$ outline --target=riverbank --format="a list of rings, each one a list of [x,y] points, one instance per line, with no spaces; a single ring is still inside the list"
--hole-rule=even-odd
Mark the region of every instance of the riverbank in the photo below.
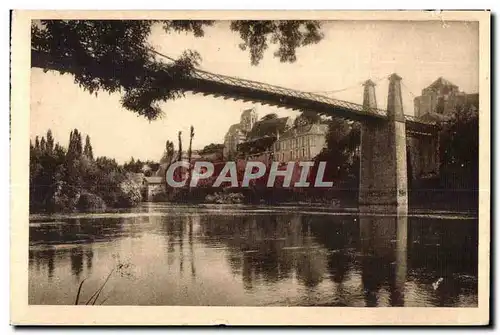
[[[393,216],[394,213],[375,211],[372,213],[363,212],[361,215],[357,206],[349,207],[338,206],[334,207],[320,203],[293,203],[291,202],[273,205],[257,204],[210,204],[206,203],[194,204],[183,204],[167,202],[144,202],[133,208],[121,208],[109,209],[103,212],[30,213],[29,220],[35,224],[42,224],[46,221],[52,223],[56,220],[63,220],[68,218],[77,219],[95,219],[128,217],[126,218],[150,216],[164,216],[179,215],[196,217],[200,215],[209,214],[222,214],[238,216],[252,213],[257,214],[274,215],[279,213],[284,214],[298,214],[309,215],[313,214],[339,216],[356,216],[360,215],[369,216],[373,215],[380,216]],[[461,219],[466,219],[477,218],[477,214],[473,211],[460,210],[431,209],[415,208],[409,207],[407,217],[413,217]]]

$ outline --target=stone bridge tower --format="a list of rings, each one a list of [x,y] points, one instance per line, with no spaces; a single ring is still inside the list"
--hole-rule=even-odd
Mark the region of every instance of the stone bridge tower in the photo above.
[[[403,111],[401,91],[401,77],[393,73],[389,78],[389,88],[387,106],[388,116],[387,120],[371,120],[363,123],[361,133],[359,203],[360,208],[379,209],[383,210],[394,209],[406,211],[408,207],[407,162],[406,149],[406,137],[405,120]],[[375,84],[369,79],[364,85],[364,93],[363,106],[367,109],[377,107],[375,92]]]

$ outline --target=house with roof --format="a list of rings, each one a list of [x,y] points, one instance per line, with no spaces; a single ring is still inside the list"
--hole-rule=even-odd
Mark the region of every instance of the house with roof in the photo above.
[[[299,117],[295,125],[284,132],[279,134],[273,146],[274,155],[273,156],[275,161],[285,162],[294,161],[309,161],[314,159],[326,146],[326,135],[328,131],[328,125],[320,122],[311,122],[305,118]]]
[[[256,122],[249,133],[248,133],[246,141],[238,145],[238,157],[248,160],[272,161],[274,153],[273,146],[280,134],[285,132],[293,126],[293,120],[289,117],[278,117],[273,114],[271,114]]]

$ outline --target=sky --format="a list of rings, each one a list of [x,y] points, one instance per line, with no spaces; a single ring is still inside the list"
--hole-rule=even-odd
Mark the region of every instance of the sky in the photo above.
[[[398,73],[402,78],[404,114],[413,115],[413,98],[439,77],[444,77],[469,94],[479,91],[479,38],[478,23],[426,21],[417,22],[365,21],[323,21],[322,28],[325,38],[317,44],[297,49],[296,63],[280,63],[279,59],[273,57],[275,46],[270,46],[258,66],[251,66],[248,51],[242,51],[238,46],[241,41],[238,34],[229,30],[229,22],[222,21],[205,30],[205,37],[198,38],[186,33],[167,34],[159,27],[154,27],[149,42],[158,51],[175,58],[187,49],[198,50],[202,58],[200,69],[309,92],[316,92],[347,101],[362,103],[362,82],[371,79],[377,83],[376,91],[378,107],[386,109],[388,82],[387,77],[392,73]],[[200,149],[211,143],[221,143],[230,125],[239,122],[241,112],[247,108],[256,107],[259,118],[269,113],[276,113],[280,116],[297,116],[297,112],[250,102],[246,103],[187,93],[185,98],[167,102],[161,105],[164,116],[160,120],[150,121],[123,108],[120,103],[120,95],[103,92],[92,95],[80,88],[69,74],[62,75],[33,68],[31,72],[30,137],[43,136],[50,127],[57,142],[67,147],[70,131],[75,128],[91,138],[94,155],[111,157],[122,163],[132,158],[144,160],[159,160],[163,154],[166,140],[172,140],[177,147],[177,131],[183,131],[183,147],[187,149],[189,129],[192,124],[196,130],[192,149]]]

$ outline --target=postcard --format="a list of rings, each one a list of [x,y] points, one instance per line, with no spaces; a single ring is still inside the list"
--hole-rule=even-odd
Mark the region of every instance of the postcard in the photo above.
[[[13,11],[11,47],[11,324],[18,325],[485,325],[490,323],[490,11]]]

